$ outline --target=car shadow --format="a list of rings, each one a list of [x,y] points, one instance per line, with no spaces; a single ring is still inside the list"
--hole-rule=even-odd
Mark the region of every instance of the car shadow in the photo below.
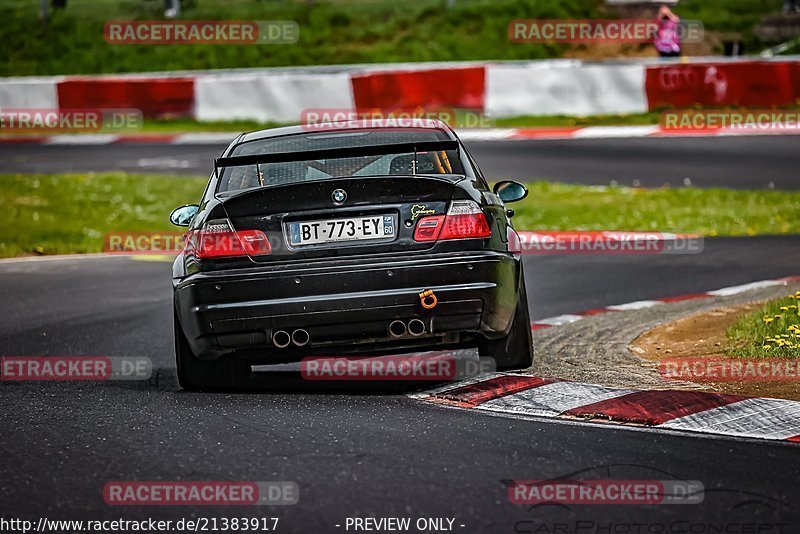
[[[248,378],[234,388],[216,391],[204,391],[209,394],[228,394],[232,393],[253,394],[307,394],[312,393],[350,395],[402,395],[432,388],[449,382],[438,380],[308,380],[298,371],[253,371]],[[182,389],[179,384],[175,367],[155,367],[147,380],[118,380],[102,382],[104,386],[136,390],[144,390],[188,394],[197,393]]]

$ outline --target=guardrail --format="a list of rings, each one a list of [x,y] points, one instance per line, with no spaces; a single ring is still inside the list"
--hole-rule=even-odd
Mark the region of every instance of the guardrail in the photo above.
[[[676,61],[631,61],[585,62],[570,60],[552,60],[531,62],[439,63],[262,69],[91,76],[66,76],[23,78],[0,78],[0,108],[121,108],[141,110],[145,117],[189,117],[204,121],[219,120],[300,121],[304,110],[324,108],[366,110],[378,109],[463,108],[482,111],[491,118],[525,115],[584,115],[640,113],[668,107],[733,106],[762,108],[795,105],[800,97],[800,58],[760,59],[728,59],[715,57]]]

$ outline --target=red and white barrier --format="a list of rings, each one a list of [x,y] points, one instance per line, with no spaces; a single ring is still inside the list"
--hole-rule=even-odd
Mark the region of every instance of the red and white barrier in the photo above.
[[[588,63],[570,60],[532,62],[412,64],[293,69],[264,69],[171,74],[29,78],[0,78],[0,108],[132,108],[141,110],[145,117],[174,116],[192,117],[202,121],[249,119],[261,121],[298,122],[307,109],[403,110],[461,108],[482,111],[490,117],[561,114],[582,116],[635,113],[666,108],[686,108],[698,105],[767,108],[794,104],[800,97],[800,60],[793,58],[777,60],[721,60],[684,62]]]
[[[201,121],[255,120],[259,121],[294,122],[299,120],[304,110],[311,108],[353,109],[354,103],[350,75],[346,73],[324,74],[292,74],[288,73],[272,74],[260,74],[228,75],[200,75],[195,82],[195,118]]]
[[[168,116],[193,116],[195,93],[195,80],[192,76],[183,77],[155,78],[143,77],[67,77],[57,83],[58,107],[64,109],[96,108],[121,109],[139,109],[145,117]]]
[[[567,62],[543,62],[489,65],[486,69],[487,90],[485,113],[494,118],[530,115],[584,115],[642,113],[647,111],[647,96],[645,90],[645,66],[638,64],[616,65],[589,65],[571,61]]]
[[[486,68],[480,67],[455,67],[440,69],[408,70],[388,72],[370,72],[352,76],[352,84],[355,103],[358,110],[382,109],[387,110],[412,110],[418,108],[435,109],[445,107],[476,109],[484,109]]]
[[[666,107],[689,108],[696,106],[740,106],[754,108],[794,105],[800,96],[800,62],[744,61],[736,62],[681,64],[647,67],[646,89],[648,108],[652,110]]]
[[[57,87],[62,77],[47,77],[41,78],[23,77],[21,78],[0,78],[0,110],[7,108],[25,109],[34,108],[55,109],[59,107]]]

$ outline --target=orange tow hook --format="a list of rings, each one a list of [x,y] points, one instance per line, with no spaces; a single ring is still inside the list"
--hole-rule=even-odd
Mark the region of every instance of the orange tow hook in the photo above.
[[[432,290],[428,289],[420,293],[419,294],[421,304],[424,309],[431,309],[435,308],[438,303],[438,299]]]

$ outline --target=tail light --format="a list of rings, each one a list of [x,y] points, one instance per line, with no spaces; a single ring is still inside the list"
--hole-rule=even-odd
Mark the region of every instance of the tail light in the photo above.
[[[414,240],[420,242],[428,242],[437,240],[441,231],[445,217],[445,215],[438,215],[434,216],[427,216],[420,219],[416,226],[414,234]]]
[[[478,205],[472,201],[453,201],[450,206],[447,215],[439,215],[423,217],[417,223],[414,234],[414,240],[420,242],[427,242],[441,240],[448,240],[482,238],[489,237],[491,233],[486,217]]]
[[[200,230],[194,232],[187,237],[187,250],[191,250],[198,259],[212,259],[230,257],[253,256],[263,256],[271,253],[271,246],[265,233],[260,230],[233,230],[227,219],[210,221]]]

